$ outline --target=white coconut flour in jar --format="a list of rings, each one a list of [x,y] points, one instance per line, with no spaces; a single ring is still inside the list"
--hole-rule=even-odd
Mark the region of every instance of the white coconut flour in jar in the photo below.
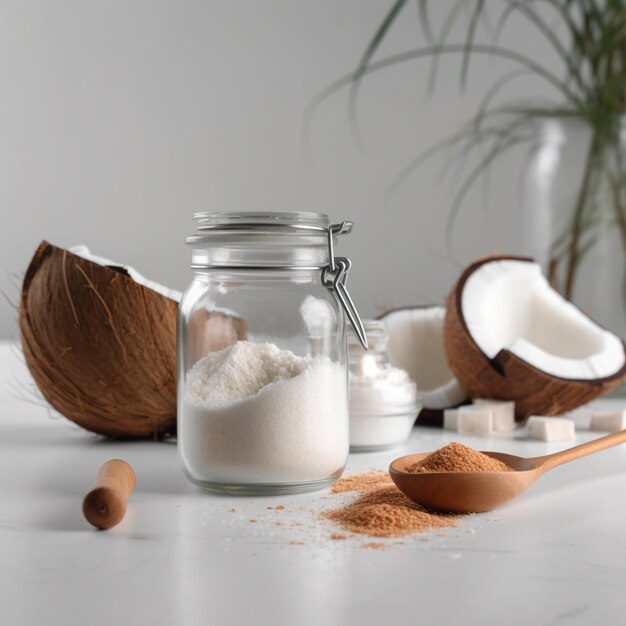
[[[195,481],[238,484],[276,483],[314,481],[339,475],[343,469],[349,444],[348,423],[348,398],[345,368],[325,357],[301,357],[272,343],[239,341],[226,349],[209,354],[198,361],[187,373],[183,406],[184,419],[179,420],[179,447],[187,470]]]

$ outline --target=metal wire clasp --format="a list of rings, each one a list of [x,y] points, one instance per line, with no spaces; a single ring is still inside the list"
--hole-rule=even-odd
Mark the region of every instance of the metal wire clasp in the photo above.
[[[352,231],[353,225],[352,221],[343,221],[342,223],[329,226],[328,233],[329,265],[322,272],[322,283],[328,288],[335,293],[344,309],[358,339],[364,349],[368,351],[368,343],[364,327],[357,310],[347,290],[346,283],[348,273],[351,267],[351,261],[346,257],[335,257],[333,237],[337,235],[348,234]]]

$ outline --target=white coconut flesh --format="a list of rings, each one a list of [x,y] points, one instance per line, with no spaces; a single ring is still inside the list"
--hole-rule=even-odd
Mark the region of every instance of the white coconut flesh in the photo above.
[[[179,291],[170,289],[160,284],[145,277],[132,267],[119,263],[103,257],[92,254],[87,246],[81,244],[69,248],[68,251],[87,260],[102,266],[117,268],[121,268],[126,271],[130,278],[135,282],[160,294],[179,303],[183,294]]]
[[[551,287],[537,263],[507,259],[485,263],[470,274],[462,288],[461,299],[462,316],[468,332],[483,354],[491,359],[504,349],[551,376],[575,380],[594,380],[613,376],[622,369],[626,358],[622,342],[618,337],[599,326]]]
[[[448,365],[444,349],[443,330],[443,323],[445,316],[445,308],[440,306],[399,309],[391,312],[384,316],[389,336],[387,351],[390,360],[393,365],[406,371],[417,386],[419,399],[425,408],[434,409],[442,409],[456,406],[467,398]]]

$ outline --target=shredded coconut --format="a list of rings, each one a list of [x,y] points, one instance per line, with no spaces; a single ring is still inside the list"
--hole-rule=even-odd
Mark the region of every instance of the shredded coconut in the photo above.
[[[209,354],[195,364],[187,374],[183,411],[179,424],[179,449],[185,465],[195,481],[228,484],[245,484],[323,481],[340,474],[346,461],[349,443],[348,432],[348,403],[345,367],[324,358],[300,357],[273,344],[240,341],[227,349]]]
[[[287,350],[282,350],[272,343],[256,343],[248,341],[240,341],[220,351],[211,353],[196,363],[188,374],[187,382],[188,396],[192,402],[214,406],[222,406],[230,402],[247,398],[257,393],[264,387],[281,379],[290,379],[302,373],[307,365],[307,360]]]

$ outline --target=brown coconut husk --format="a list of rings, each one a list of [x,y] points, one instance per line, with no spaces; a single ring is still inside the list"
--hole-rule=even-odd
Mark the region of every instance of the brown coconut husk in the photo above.
[[[176,336],[177,302],[135,282],[122,272],[96,264],[43,241],[37,250],[25,275],[20,302],[19,319],[22,346],[27,365],[41,392],[54,409],[87,430],[115,438],[157,438],[176,433]]]
[[[493,359],[486,358],[469,333],[461,309],[461,297],[464,286],[470,275],[483,264],[495,261],[510,260],[534,262],[531,258],[503,255],[493,255],[476,260],[466,268],[449,295],[444,326],[444,342],[449,364],[464,390],[472,398],[489,398],[515,401],[517,420],[523,420],[532,415],[554,416],[570,411],[611,390],[626,379],[626,363],[614,376],[593,380],[581,380],[562,378],[544,372],[505,349],[501,350]]]
[[[176,433],[176,330],[178,302],[134,281],[124,269],[102,266],[45,242],[40,244],[25,274],[20,302],[19,319],[21,342],[27,365],[45,399],[61,414],[87,430],[114,438],[161,438]],[[223,321],[228,317],[218,312],[220,323],[209,325],[202,346],[206,352],[224,347],[245,336],[245,323],[235,318],[230,319],[230,326]]]

